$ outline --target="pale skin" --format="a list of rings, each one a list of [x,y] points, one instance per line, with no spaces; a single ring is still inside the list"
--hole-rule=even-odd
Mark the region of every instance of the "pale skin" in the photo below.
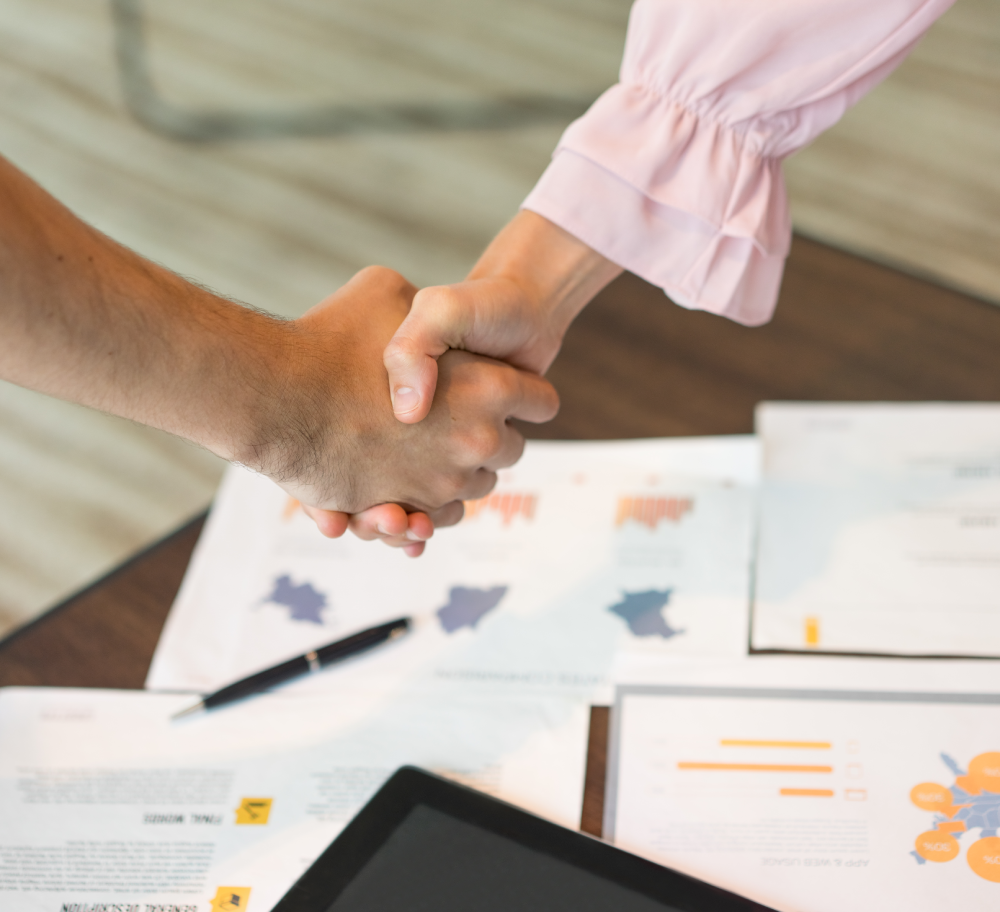
[[[417,292],[409,313],[383,353],[394,412],[400,423],[419,424],[427,417],[439,379],[443,355],[450,350],[468,350],[493,357],[543,375],[554,361],[568,327],[595,295],[622,272],[621,268],[560,227],[532,211],[521,210],[493,240],[463,283],[425,288]],[[350,527],[365,538],[384,538],[378,527],[391,512],[398,529],[405,520],[404,510],[386,505],[349,518]],[[337,517],[337,523],[348,523],[348,517]]]
[[[519,458],[524,441],[507,420],[548,421],[559,408],[556,393],[541,377],[493,360],[458,351],[440,359],[431,406],[418,425],[394,419],[382,351],[409,311],[416,289],[391,270],[371,266],[297,320],[278,319],[216,295],[131,252],[81,221],[11,164],[0,160],[0,379],[168,431],[269,476],[305,506],[327,536],[342,535],[350,522],[362,537],[377,537],[417,554],[436,525],[450,525],[462,517],[461,500],[485,495],[495,483],[496,471]],[[371,525],[348,518],[361,512]]]

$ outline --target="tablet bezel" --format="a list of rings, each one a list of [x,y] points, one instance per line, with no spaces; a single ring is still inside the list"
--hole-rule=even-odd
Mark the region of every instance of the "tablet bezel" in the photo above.
[[[769,907],[621,850],[588,835],[559,826],[516,807],[417,768],[408,766],[399,768],[276,905],[272,912],[326,912],[415,807],[423,805],[570,865],[683,912],[773,912]]]

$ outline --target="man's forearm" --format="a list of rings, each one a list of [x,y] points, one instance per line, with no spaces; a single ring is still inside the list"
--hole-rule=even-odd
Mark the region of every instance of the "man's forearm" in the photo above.
[[[89,227],[7,161],[0,160],[0,376],[14,383],[138,421],[190,439],[223,456],[267,469],[273,420],[261,407],[272,400],[259,395],[262,389],[281,390],[292,363],[294,326],[219,297],[142,258]]]

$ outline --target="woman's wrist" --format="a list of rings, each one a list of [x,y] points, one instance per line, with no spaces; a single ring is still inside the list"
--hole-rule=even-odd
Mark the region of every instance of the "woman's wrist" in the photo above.
[[[529,210],[522,210],[496,236],[469,274],[468,279],[501,278],[513,282],[544,324],[552,327],[561,338],[573,320],[593,297],[624,270],[620,267],[553,222]]]

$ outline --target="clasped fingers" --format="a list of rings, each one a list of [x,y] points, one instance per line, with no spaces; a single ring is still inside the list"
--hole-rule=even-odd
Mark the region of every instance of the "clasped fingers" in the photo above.
[[[450,499],[472,499],[485,496],[495,484],[497,469],[513,465],[523,453],[524,437],[509,423],[512,417],[535,423],[551,420],[558,413],[559,403],[558,395],[552,385],[536,374],[514,368],[501,362],[463,352],[451,351],[441,359],[439,385],[427,430],[447,437],[450,468],[442,497],[451,493]]]

